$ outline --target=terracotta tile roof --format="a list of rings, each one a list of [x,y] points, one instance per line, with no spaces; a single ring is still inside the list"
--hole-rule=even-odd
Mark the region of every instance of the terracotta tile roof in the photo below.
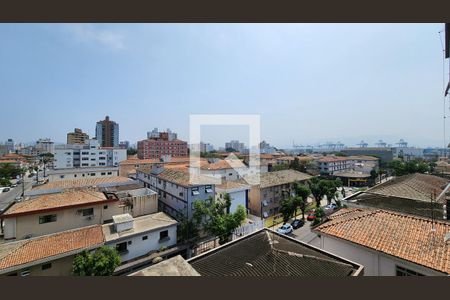
[[[349,241],[384,253],[428,267],[444,273],[450,274],[450,244],[444,241],[445,235],[450,232],[450,223],[440,221],[434,222],[435,233],[431,231],[433,222],[429,219],[381,210],[357,210],[352,213],[348,212],[343,218],[343,213],[338,217],[317,227],[315,231]]]
[[[349,156],[346,158],[353,160],[359,160],[374,161],[378,161],[379,159],[379,158],[371,156],[361,155],[351,155],[353,156]]]
[[[39,213],[45,211],[52,211],[72,207],[78,207],[95,204],[94,203],[117,201],[113,199],[109,201],[104,194],[100,192],[89,190],[74,190],[72,191],[66,191],[62,193],[50,194],[41,195],[26,201],[18,202],[11,206],[1,217],[4,218],[14,217],[20,215]]]
[[[214,163],[206,164],[205,163],[201,164],[201,169],[206,170],[219,170],[237,168],[245,168],[247,167],[241,160],[237,159],[233,159],[229,160],[220,160]]]
[[[259,184],[260,188],[264,188],[269,187],[286,184],[292,183],[298,181],[302,181],[309,180],[313,176],[294,170],[289,169],[287,170],[276,171],[272,172],[260,173],[260,179],[259,177],[260,182]],[[257,182],[257,179],[255,175],[251,175],[244,178],[246,179],[240,180],[240,182],[245,183],[249,182],[250,183]]]
[[[63,189],[67,189],[85,187],[96,186],[100,184],[109,183],[121,183],[131,181],[133,181],[129,178],[118,176],[112,177],[98,178],[76,179],[72,179],[50,182],[46,184],[38,186],[33,188],[33,190],[41,190],[56,189],[60,188]]]
[[[347,161],[350,159],[347,157],[331,156],[324,156],[317,161],[322,162],[336,162],[343,161]]]
[[[9,164],[7,163],[14,164],[18,163],[20,162],[16,160],[6,159],[0,159],[0,164]]]
[[[54,256],[61,255],[66,253],[81,252],[82,250],[103,244],[104,240],[101,225],[95,225],[78,229],[66,231],[59,233],[43,236],[27,240],[9,243],[2,245],[0,252],[0,272],[6,269],[15,267],[36,261],[48,259]]]
[[[156,175],[153,175],[151,172],[151,168],[147,167],[143,167],[138,169],[138,171],[155,176],[162,179],[166,181],[172,182],[179,185],[188,187],[189,186],[194,186],[206,184],[211,184],[212,181],[218,181],[210,177],[199,175],[194,174],[190,174],[189,169],[184,167],[185,168],[176,167],[172,168],[168,168],[164,167],[162,172]]]
[[[431,195],[435,193],[437,198],[449,182],[449,180],[437,176],[415,173],[417,174],[411,174],[399,177],[368,189],[366,192],[388,196],[411,199],[426,201],[430,201]]]
[[[235,189],[250,189],[250,186],[246,184],[241,183],[236,181],[227,181],[219,185],[216,185],[216,191],[224,190],[225,191]]]

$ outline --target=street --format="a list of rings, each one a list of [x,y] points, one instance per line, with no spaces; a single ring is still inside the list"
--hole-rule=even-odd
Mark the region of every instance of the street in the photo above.
[[[22,195],[22,184],[18,184],[18,186],[13,188],[11,188],[9,192],[1,192],[0,195],[0,212],[1,212],[5,209],[13,202],[14,202],[16,197]],[[33,181],[36,181],[36,177],[34,177],[28,178],[28,172],[26,176],[25,174],[24,182],[25,182],[24,186],[25,190],[26,191],[32,188],[32,185]],[[41,176],[41,172],[39,175]]]

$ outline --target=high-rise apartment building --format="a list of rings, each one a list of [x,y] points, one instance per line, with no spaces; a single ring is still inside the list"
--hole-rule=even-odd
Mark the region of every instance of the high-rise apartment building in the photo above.
[[[225,149],[227,152],[227,149],[233,149],[238,152],[243,152],[245,151],[245,147],[244,143],[241,143],[237,140],[232,140],[232,141],[225,143]]]
[[[109,119],[109,116],[106,116],[104,120],[97,122],[96,127],[96,137],[101,147],[119,147],[119,124]]]
[[[138,158],[145,159],[160,158],[165,155],[169,155],[173,157],[180,157],[188,155],[188,147],[187,142],[177,139],[177,134],[172,132],[169,130],[165,132],[158,132],[156,127],[152,132],[148,132],[146,140],[138,141],[137,146],[138,154]]]
[[[44,139],[40,139],[36,142],[36,146],[35,147],[38,152],[38,153],[42,154],[43,153],[54,153],[54,142],[52,141],[48,138]]]
[[[83,133],[81,129],[75,127],[74,132],[69,132],[67,135],[67,144],[84,144],[88,139],[89,141],[89,136],[87,133]]]

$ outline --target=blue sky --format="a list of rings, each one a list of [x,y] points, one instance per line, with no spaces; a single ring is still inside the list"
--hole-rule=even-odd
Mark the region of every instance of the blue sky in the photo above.
[[[277,147],[290,147],[293,140],[299,144],[338,141],[351,145],[363,139],[372,144],[382,138],[392,144],[402,138],[417,146],[439,146],[443,144],[442,50],[438,32],[444,28],[442,24],[0,24],[0,98],[2,110],[0,121],[0,142],[12,137],[17,141],[29,142],[47,136],[58,142],[65,142],[66,133],[78,127],[93,135],[96,122],[108,115],[120,124],[120,139],[132,142],[145,138],[147,131],[155,127],[173,129],[183,139],[188,139],[190,114],[259,114],[261,118],[261,137]],[[210,130],[202,136],[207,141],[219,145],[235,136],[244,140],[247,136],[241,130]]]

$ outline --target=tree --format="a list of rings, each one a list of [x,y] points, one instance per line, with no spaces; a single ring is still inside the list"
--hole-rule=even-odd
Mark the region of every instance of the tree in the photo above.
[[[46,165],[51,162],[53,161],[54,157],[55,156],[51,153],[43,153],[41,154],[40,155],[40,160],[41,160],[43,164],[44,174],[44,179],[46,175]]]
[[[107,246],[103,246],[92,252],[84,251],[76,256],[73,263],[73,274],[76,276],[111,276],[116,268],[120,263],[120,257],[116,249]]]
[[[137,153],[137,149],[133,148],[129,148],[128,150],[127,148],[127,155],[129,156],[136,155]]]
[[[229,239],[234,230],[240,226],[245,221],[246,217],[245,209],[242,205],[238,205],[236,212],[232,213],[229,213],[231,204],[231,198],[225,193],[224,201],[218,200],[214,200],[211,196],[209,199],[202,201],[198,200],[194,202],[194,212],[193,219],[196,225],[203,228],[206,232],[219,238],[219,244],[223,244],[229,241]]]
[[[316,202],[316,206],[320,208],[320,203],[323,197],[325,196],[326,192],[326,186],[325,182],[317,177],[313,177],[308,183],[309,188]]]
[[[280,208],[279,210],[283,217],[283,221],[284,223],[288,222],[293,215],[295,215],[296,211],[296,206],[294,201],[294,197],[289,197],[285,199],[283,199],[280,203]]]
[[[307,200],[310,194],[311,194],[311,190],[305,185],[295,182],[294,185],[294,189],[296,197],[296,206],[299,207],[302,212],[302,217],[303,221],[305,217],[305,213],[307,204]]]
[[[181,219],[180,224],[177,228],[178,232],[177,233],[178,238],[179,237],[180,241],[185,243],[188,242],[193,242],[197,239],[199,235],[198,228],[194,220],[190,220],[187,218],[183,216]]]
[[[419,159],[415,159],[407,162],[399,160],[395,160],[389,163],[389,168],[393,170],[393,174],[396,176],[401,176],[414,173],[424,173],[431,172],[433,168],[433,165],[431,165],[424,161]]]

